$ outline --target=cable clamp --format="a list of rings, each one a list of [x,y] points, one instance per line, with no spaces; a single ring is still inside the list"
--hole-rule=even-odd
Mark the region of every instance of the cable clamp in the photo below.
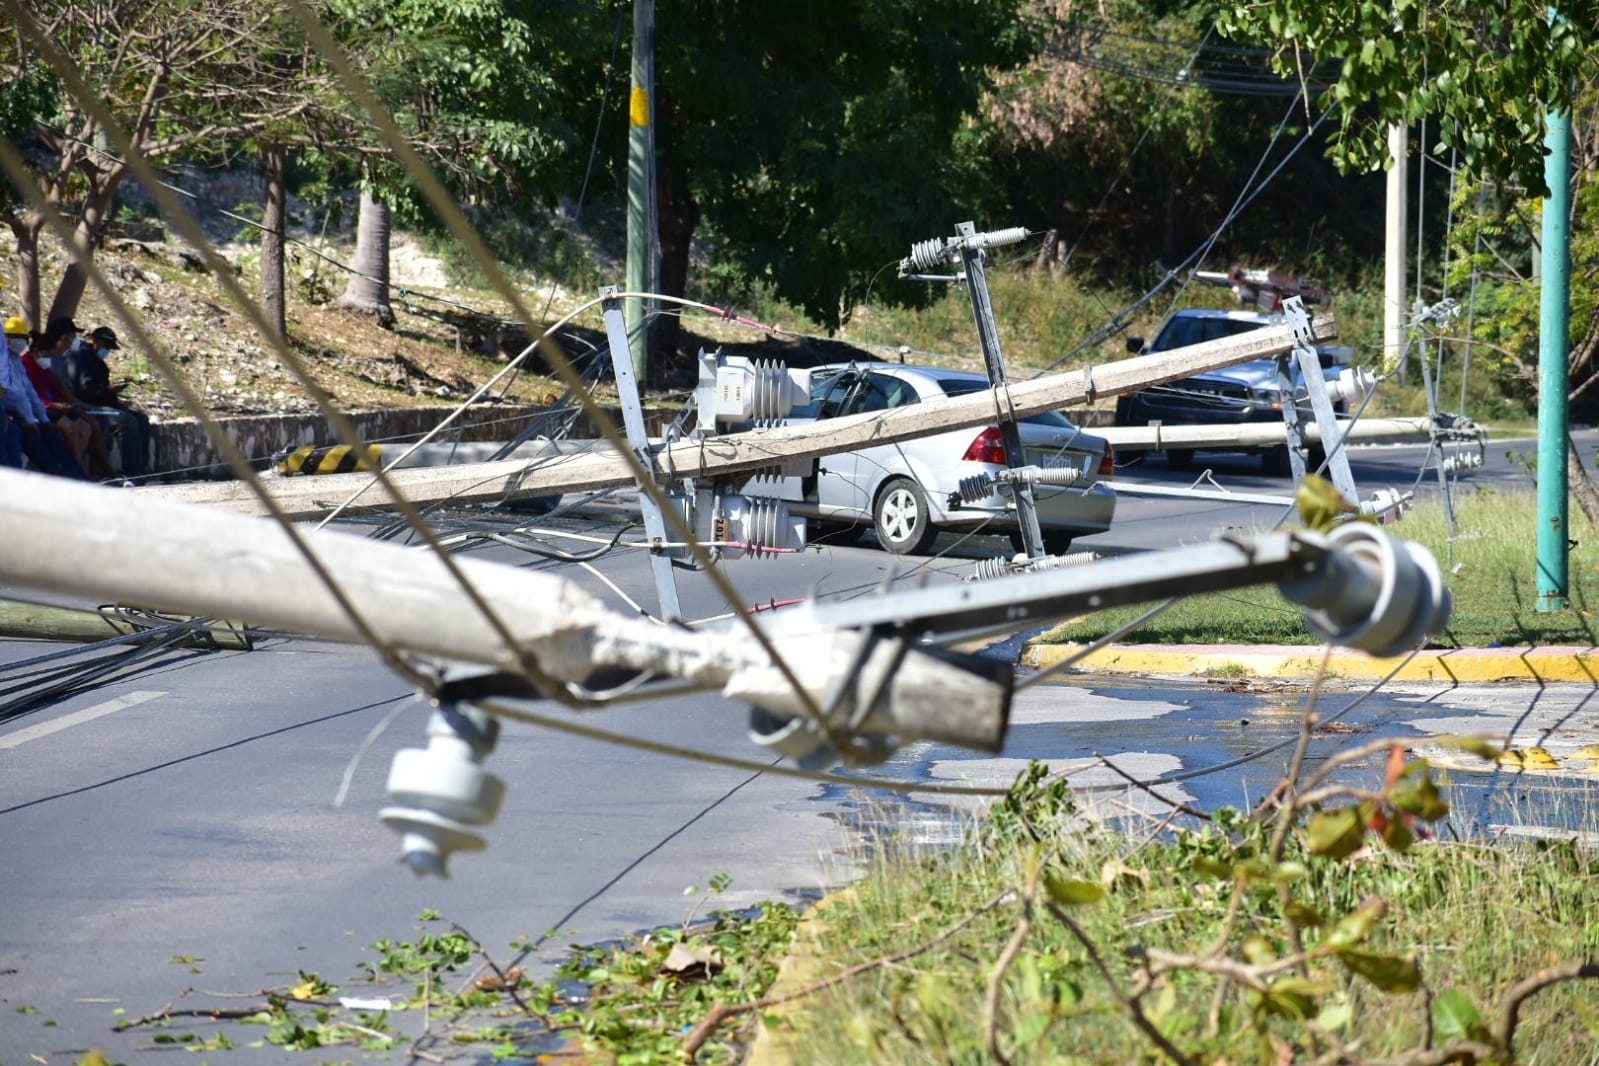
[[[1008,380],[992,384],[992,388],[995,401],[996,418],[1003,422],[1015,423],[1017,419],[1013,400],[1010,393]],[[1003,406],[1000,402],[1003,397]]]

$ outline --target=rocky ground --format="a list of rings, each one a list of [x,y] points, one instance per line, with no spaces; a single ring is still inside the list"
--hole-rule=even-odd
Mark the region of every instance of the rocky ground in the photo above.
[[[295,246],[289,263],[289,352],[304,370],[298,372],[266,342],[233,297],[193,250],[168,238],[158,226],[119,231],[95,256],[96,266],[133,311],[152,343],[142,344],[113,313],[105,294],[91,285],[74,317],[84,329],[110,324],[123,340],[123,350],[113,357],[113,375],[132,379],[129,395],[159,419],[192,414],[161,372],[163,360],[194,389],[207,409],[216,415],[310,413],[316,405],[302,372],[346,411],[461,401],[505,368],[532,336],[582,302],[579,297],[543,285],[523,298],[546,315],[532,330],[511,320],[510,305],[495,295],[452,287],[440,261],[403,235],[396,240],[390,264],[396,325],[387,330],[370,318],[337,305],[346,277],[337,266]],[[682,352],[715,347],[783,358],[798,365],[864,354],[833,342],[784,342],[704,316],[686,326]],[[539,403],[562,392],[562,384],[539,360],[527,370],[510,375],[489,394],[509,403]],[[579,357],[604,346],[603,321],[597,311],[575,321],[558,337],[567,353]],[[256,245],[221,244],[235,280],[251,299],[257,298]],[[679,401],[693,385],[692,364],[684,356],[650,398],[655,404]],[[60,247],[46,247],[40,276],[46,309],[68,259]],[[348,262],[351,248],[326,245],[334,262]],[[15,244],[9,233],[0,233],[0,254],[9,259]]]

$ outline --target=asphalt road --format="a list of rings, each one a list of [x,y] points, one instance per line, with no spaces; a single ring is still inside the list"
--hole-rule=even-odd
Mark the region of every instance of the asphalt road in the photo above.
[[[510,723],[488,765],[510,788],[486,851],[452,859],[452,881],[419,881],[397,865],[396,837],[377,821],[393,751],[423,744],[426,709],[368,650],[281,638],[250,652],[184,652],[0,724],[0,902],[0,1064],[67,1062],[91,1046],[122,1062],[145,1061],[162,1048],[149,1032],[113,1033],[119,1010],[135,1017],[171,1005],[218,1002],[187,990],[251,997],[312,971],[341,984],[358,975],[377,939],[415,940],[425,907],[471,932],[502,965],[519,958],[511,942],[542,941],[527,962],[546,968],[564,943],[601,940],[684,918],[705,903],[683,892],[726,873],[732,885],[714,904],[740,906],[760,898],[804,898],[846,881],[886,823],[935,843],[956,833],[958,812],[976,800],[819,784],[686,760]],[[1080,679],[1023,691],[1005,752],[995,758],[917,743],[862,778],[1004,787],[1030,757],[1070,769],[1080,785],[1110,780],[1096,752],[1139,777],[1186,775],[1247,756],[1239,772],[1207,772],[1172,783],[1170,799],[1242,805],[1264,793],[1281,770],[1303,691],[1231,692],[1211,683],[1106,684]],[[1591,693],[1391,690],[1343,713],[1350,729],[1411,735],[1432,719],[1537,737],[1566,754],[1592,735]],[[963,542],[951,557],[906,561],[865,546],[730,564],[742,604],[867,593],[885,582],[955,580],[1002,541]],[[693,695],[586,713],[582,724],[747,760],[772,761],[745,738],[746,710],[712,695]],[[1126,498],[1117,528],[1099,538],[1106,552],[1177,543],[1222,528],[1260,524],[1250,511]],[[602,571],[619,591],[580,570],[570,576],[618,605],[654,607],[645,555],[635,550],[607,557]],[[1363,450],[1361,483],[1414,483],[1401,449]],[[681,581],[686,614],[703,619],[727,609],[702,576]],[[0,649],[12,685],[28,659],[60,648],[8,640]],[[200,1020],[172,1030],[258,1041],[260,1029]],[[1247,485],[1252,475],[1201,455],[1226,484]],[[249,1053],[252,1061],[310,1061],[267,1048]],[[497,557],[516,565],[548,566],[496,547]],[[576,525],[603,531],[612,516],[600,514]],[[1168,477],[1152,459],[1138,476]],[[1499,825],[1484,806],[1478,822]]]

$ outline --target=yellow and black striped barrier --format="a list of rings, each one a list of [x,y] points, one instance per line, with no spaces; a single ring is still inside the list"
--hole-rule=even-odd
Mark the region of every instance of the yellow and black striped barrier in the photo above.
[[[280,473],[287,475],[308,475],[374,471],[380,468],[383,445],[369,444],[358,448],[347,445],[319,446],[304,445],[294,449],[284,456],[278,468]]]

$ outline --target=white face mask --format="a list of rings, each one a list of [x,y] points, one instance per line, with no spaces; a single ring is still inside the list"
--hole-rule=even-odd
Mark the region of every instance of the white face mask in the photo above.
[[[13,354],[20,355],[27,349],[27,342],[25,338],[15,337],[7,337],[9,349]]]
[[[50,357],[36,357],[35,363],[43,369],[51,369],[54,360]]]

